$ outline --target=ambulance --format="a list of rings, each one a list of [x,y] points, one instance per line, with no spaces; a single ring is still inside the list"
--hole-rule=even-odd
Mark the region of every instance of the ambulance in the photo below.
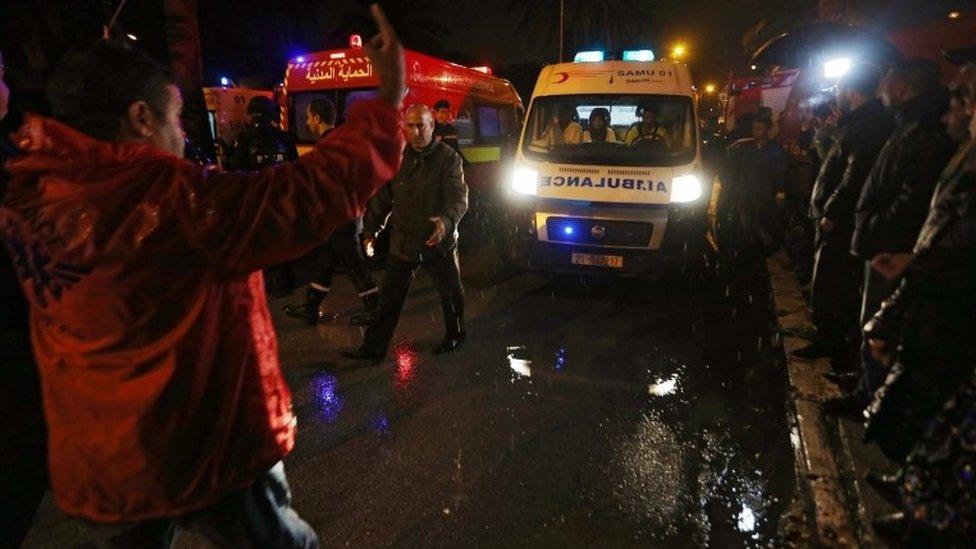
[[[534,270],[557,273],[659,277],[704,263],[708,246],[708,204],[710,187],[703,172],[696,93],[687,65],[668,60],[655,60],[651,50],[624,51],[619,60],[606,60],[601,52],[580,52],[574,62],[545,66],[541,72],[534,90],[507,187],[510,206],[502,251],[504,261]]]

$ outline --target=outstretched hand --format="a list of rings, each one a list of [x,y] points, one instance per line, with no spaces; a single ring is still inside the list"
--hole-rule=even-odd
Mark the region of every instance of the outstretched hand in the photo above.
[[[430,217],[429,219],[434,225],[434,231],[428,239],[426,243],[427,247],[434,247],[441,243],[446,236],[447,232],[446,225],[443,218],[439,217]]]
[[[369,58],[380,81],[378,96],[399,108],[402,102],[405,92],[405,67],[403,48],[397,37],[396,33],[378,4],[372,4],[370,8],[373,17],[378,27],[378,33],[364,47]]]

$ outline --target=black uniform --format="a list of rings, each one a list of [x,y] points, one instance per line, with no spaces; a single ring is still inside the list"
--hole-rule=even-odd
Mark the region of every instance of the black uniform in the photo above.
[[[236,144],[229,160],[229,168],[237,170],[256,170],[267,166],[297,159],[298,155],[295,139],[292,135],[275,127],[269,121],[256,124],[252,124],[239,134]],[[277,297],[282,297],[288,294],[294,286],[293,264],[287,263],[274,266],[265,270],[266,284],[269,293]]]
[[[870,267],[870,260],[882,253],[905,253],[911,251],[926,217],[933,191],[941,173],[952,155],[954,147],[940,119],[948,106],[948,96],[944,90],[938,89],[914,98],[895,109],[897,126],[882,150],[866,181],[856,208],[851,251],[864,261],[863,297],[861,315],[862,324],[868,321],[878,309],[881,303],[893,290],[893,284]],[[861,389],[865,397],[870,397],[883,383],[888,368],[874,360],[866,343],[862,343],[862,359],[863,373]]]
[[[459,132],[451,123],[443,124],[436,121],[433,134],[436,141],[441,141],[449,146],[460,155],[459,140]]]
[[[239,170],[254,170],[282,162],[296,160],[298,155],[295,139],[290,133],[281,130],[268,123],[256,125],[250,125],[238,135],[237,141],[231,161],[231,168]]]
[[[391,226],[390,255],[382,286],[377,317],[365,334],[364,350],[375,356],[385,356],[412,281],[418,268],[422,266],[435,282],[441,298],[447,337],[464,337],[463,295],[457,251],[458,224],[467,210],[468,192],[464,179],[461,157],[441,141],[434,141],[420,153],[407,146],[401,168],[391,182],[370,202],[365,220],[364,234],[374,238],[388,222]],[[430,217],[440,217],[445,223],[447,233],[438,246],[428,247],[425,243],[435,229]]]
[[[841,122],[835,140],[823,161],[812,192],[810,212],[817,230],[817,242],[811,296],[814,323],[817,329],[817,342],[834,355],[844,355],[848,350],[848,339],[857,336],[860,299],[858,291],[863,275],[860,262],[849,253],[854,221],[854,212],[863,184],[879,153],[894,127],[894,122],[879,100],[874,99],[845,115]],[[819,222],[825,217],[837,223],[835,229],[825,235],[820,231]]]

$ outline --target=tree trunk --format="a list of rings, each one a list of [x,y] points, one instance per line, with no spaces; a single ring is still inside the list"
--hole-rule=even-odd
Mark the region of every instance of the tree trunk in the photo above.
[[[188,136],[195,145],[211,153],[212,141],[209,132],[202,87],[203,83],[202,61],[196,0],[163,0],[165,30],[170,59],[170,67],[183,93],[184,99],[183,125]]]

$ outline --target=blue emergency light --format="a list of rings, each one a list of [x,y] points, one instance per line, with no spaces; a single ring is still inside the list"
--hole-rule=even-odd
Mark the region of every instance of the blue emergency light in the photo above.
[[[623,51],[622,58],[623,61],[627,61],[650,62],[655,60],[655,56],[652,50],[646,49],[642,49],[640,50],[627,50]]]
[[[563,230],[564,234],[568,235],[572,235],[574,232],[574,228],[571,226],[565,226]]]
[[[605,59],[605,55],[603,51],[583,51],[576,53],[573,61],[579,63],[584,62],[601,62]]]
[[[223,87],[227,87],[231,84],[231,80],[227,77],[226,76],[222,76],[221,78],[220,76],[220,85]]]

